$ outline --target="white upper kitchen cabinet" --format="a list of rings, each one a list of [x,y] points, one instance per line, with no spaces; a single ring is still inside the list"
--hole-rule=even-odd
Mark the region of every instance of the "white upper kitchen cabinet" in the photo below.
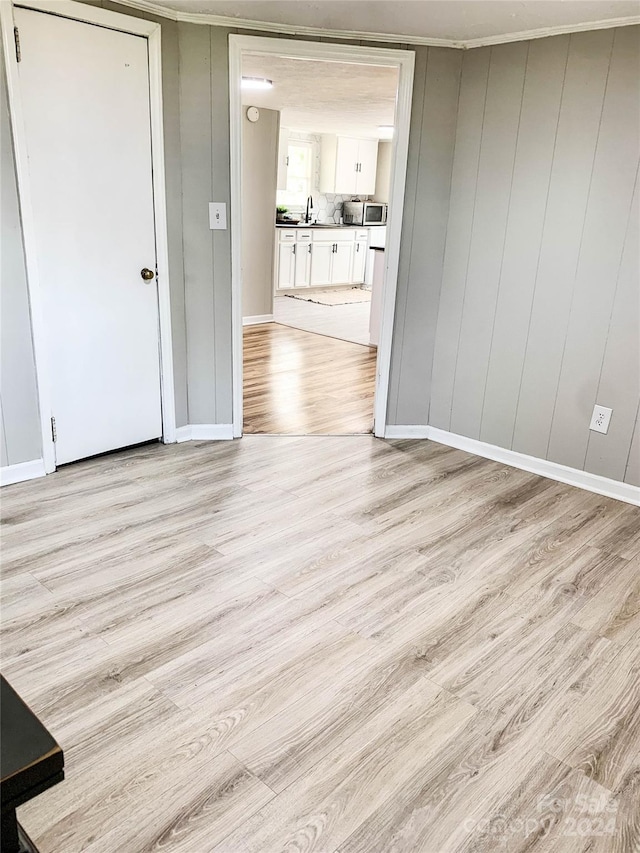
[[[378,139],[359,139],[359,145],[358,158],[359,170],[357,174],[357,187],[356,192],[360,195],[374,195],[376,184],[377,165]]]
[[[358,195],[371,195],[375,192],[378,140],[330,135],[322,135],[320,189],[321,193],[330,193]]]
[[[331,191],[333,192],[356,193],[359,145],[359,140],[355,138],[341,137],[336,137],[336,154],[334,172],[334,186],[339,188]],[[324,152],[323,148],[321,158],[321,163],[323,162]]]

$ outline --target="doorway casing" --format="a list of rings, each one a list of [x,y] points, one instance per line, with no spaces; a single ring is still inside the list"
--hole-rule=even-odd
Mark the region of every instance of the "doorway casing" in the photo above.
[[[151,127],[152,175],[154,207],[160,348],[159,357],[160,361],[163,443],[176,441],[175,401],[173,367],[164,153],[161,52],[161,28],[159,24],[71,0],[21,0],[13,3],[0,3],[0,20],[5,58],[5,66],[23,234],[39,411],[44,471],[51,474],[56,468],[54,444],[51,431],[51,381],[49,375],[45,330],[47,321],[44,311],[36,257],[35,224],[32,209],[27,146],[14,41],[13,6],[38,11],[147,38]]]
[[[250,36],[229,35],[230,128],[231,174],[232,329],[233,436],[242,436],[243,413],[242,243],[242,102],[241,93],[242,59],[244,54],[265,54],[297,59],[395,67],[399,76],[396,102],[390,196],[390,215],[385,256],[385,271],[376,375],[374,411],[374,434],[380,438],[385,435],[392,346],[407,164],[415,56],[413,51]]]

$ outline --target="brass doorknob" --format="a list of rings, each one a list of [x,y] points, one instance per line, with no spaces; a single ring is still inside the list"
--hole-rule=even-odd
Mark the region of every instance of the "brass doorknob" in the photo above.
[[[147,281],[151,281],[154,277],[154,273],[151,269],[145,268],[143,268],[140,273],[143,280]]]

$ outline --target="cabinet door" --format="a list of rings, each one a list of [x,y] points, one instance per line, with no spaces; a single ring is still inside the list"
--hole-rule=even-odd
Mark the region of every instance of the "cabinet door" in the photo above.
[[[277,175],[277,190],[287,190],[288,149],[289,130],[285,128],[281,128],[279,132],[278,158]]]
[[[359,284],[364,283],[365,273],[365,266],[367,247],[367,241],[356,241],[354,250],[351,282]]]
[[[280,243],[278,254],[278,288],[290,288],[294,286],[295,243]]]
[[[352,261],[354,244],[350,242],[348,243],[335,243],[336,249],[333,255],[333,259],[331,273],[331,284],[349,283],[351,281],[352,265]]]
[[[373,195],[375,192],[376,181],[378,140],[359,139],[358,160],[359,165],[357,174],[356,191],[359,195]]]
[[[322,285],[331,283],[331,269],[334,243],[324,242],[315,242],[312,244],[311,263],[311,272],[310,281],[311,285]]]
[[[337,141],[336,166],[335,193],[342,194],[352,194],[357,192],[357,166],[358,160],[359,140],[354,138],[346,137],[339,137]]]
[[[299,242],[296,245],[294,283],[296,287],[304,287],[309,286],[311,273],[311,252],[312,248],[311,243]]]

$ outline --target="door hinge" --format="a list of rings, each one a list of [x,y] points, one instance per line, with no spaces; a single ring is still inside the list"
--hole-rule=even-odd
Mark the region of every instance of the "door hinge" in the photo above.
[[[14,25],[14,34],[15,46],[16,60],[18,63],[21,62],[21,52],[19,31],[18,27]]]
[[[52,441],[55,443],[57,440],[57,435],[56,422],[55,417],[51,417],[51,425]]]

